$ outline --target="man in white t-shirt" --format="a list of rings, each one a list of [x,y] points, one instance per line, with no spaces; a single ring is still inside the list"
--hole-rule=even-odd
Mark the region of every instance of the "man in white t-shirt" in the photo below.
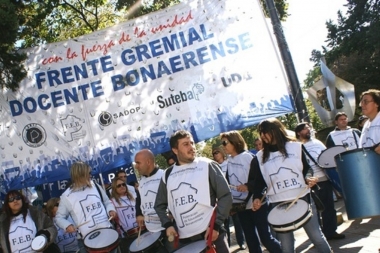
[[[218,164],[208,158],[196,157],[196,150],[194,141],[190,132],[181,130],[174,133],[170,139],[170,145],[177,158],[177,163],[172,167],[167,169],[160,183],[155,204],[155,209],[161,220],[162,226],[166,228],[166,232],[167,236],[172,236],[179,237],[180,246],[201,240],[206,240],[210,235],[218,253],[226,253],[230,252],[228,246],[226,233],[224,227],[224,221],[228,218],[230,209],[232,204],[232,198],[230,190],[226,180]],[[178,233],[173,225],[172,221],[167,217],[166,212],[167,208],[171,212],[176,222]],[[214,207],[216,211],[216,218],[212,232],[209,228],[210,221],[214,212]]]

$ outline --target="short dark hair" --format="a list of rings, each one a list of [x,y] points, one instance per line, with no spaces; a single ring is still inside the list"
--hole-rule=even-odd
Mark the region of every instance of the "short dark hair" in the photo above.
[[[296,135],[296,138],[300,137],[299,136],[299,134],[298,133],[302,131],[305,127],[306,126],[310,126],[308,122],[302,122],[300,123],[296,126],[296,127],[294,131]]]
[[[335,121],[336,121],[342,116],[346,116],[347,118],[347,114],[344,112],[338,112],[335,116]]]
[[[127,174],[126,173],[124,170],[120,170],[115,173],[115,178],[118,178],[121,173]]]
[[[178,140],[188,137],[191,137],[192,139],[192,134],[189,132],[185,130],[178,130],[180,131],[176,131],[170,138],[170,147],[173,148],[178,148]]]

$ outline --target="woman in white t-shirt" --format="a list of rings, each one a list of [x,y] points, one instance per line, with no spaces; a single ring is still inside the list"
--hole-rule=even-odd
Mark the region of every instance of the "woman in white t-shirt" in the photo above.
[[[4,210],[0,217],[0,252],[12,252],[16,253],[23,252],[34,252],[31,247],[33,239],[41,235],[41,238],[45,238],[45,242],[47,243],[45,250],[42,252],[49,253],[55,253],[60,252],[56,245],[54,244],[54,240],[57,234],[57,230],[50,218],[36,207],[31,206],[26,202],[26,198],[17,190],[11,190],[6,194],[3,209]]]
[[[239,211],[237,213],[244,232],[246,242],[250,253],[262,253],[260,242],[266,247],[269,252],[274,253],[282,252],[280,244],[272,235],[267,221],[268,205],[263,205],[263,209],[258,212],[255,212],[251,209],[252,205],[252,194],[248,192],[248,188],[247,185],[251,162],[254,156],[249,152],[247,150],[247,144],[238,131],[232,131],[223,133],[220,135],[225,152],[229,155],[227,169],[227,180],[230,186],[233,198],[233,206],[246,203],[244,206],[245,210]],[[260,241],[259,241],[256,230],[260,236]]]
[[[126,250],[127,253],[129,249],[129,246],[138,235],[139,229],[136,219],[136,199],[137,195],[134,187],[128,186],[125,182],[123,178],[115,178],[112,182],[111,187],[112,191],[111,196],[111,200],[115,207],[118,217],[119,218],[115,221],[117,230],[122,238],[120,246],[123,252]]]

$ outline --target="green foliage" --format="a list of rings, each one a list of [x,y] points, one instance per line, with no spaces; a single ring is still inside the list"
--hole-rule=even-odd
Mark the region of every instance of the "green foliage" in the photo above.
[[[340,11],[338,14],[338,20],[336,24],[330,20],[326,24],[328,31],[327,41],[329,46],[321,52],[317,51],[313,51],[312,60],[318,63],[321,56],[325,55],[327,64],[334,74],[355,85],[355,92],[357,101],[362,92],[371,88],[379,88],[380,72],[380,5],[378,0],[349,0],[347,4],[348,11],[344,16]]]
[[[164,169],[168,167],[166,161],[165,157],[163,155],[159,154],[155,156],[155,158],[156,166],[157,164],[159,168]]]

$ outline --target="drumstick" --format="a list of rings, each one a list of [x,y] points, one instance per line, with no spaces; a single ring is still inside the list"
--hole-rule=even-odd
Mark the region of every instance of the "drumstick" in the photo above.
[[[90,222],[92,220],[89,220],[77,226],[76,229],[77,229],[82,226]]]
[[[139,227],[138,235],[137,242],[137,246],[139,246],[140,242],[140,241],[141,227]]]
[[[110,216],[108,220],[111,221],[114,217],[115,216]]]
[[[289,210],[301,196],[302,195],[306,192],[309,188],[307,185],[304,190],[295,198],[297,199],[294,199],[292,203],[286,208],[285,212]]]
[[[266,196],[267,192],[265,192],[260,200],[260,201],[262,204]]]

